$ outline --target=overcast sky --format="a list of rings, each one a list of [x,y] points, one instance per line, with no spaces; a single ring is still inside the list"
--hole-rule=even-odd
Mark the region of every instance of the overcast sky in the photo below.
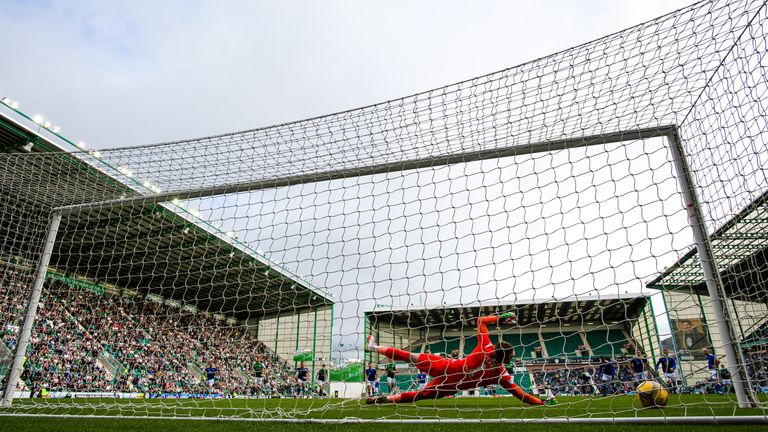
[[[0,1],[0,25],[10,37],[0,47],[5,67],[0,68],[0,94],[22,102],[22,111],[51,120],[73,141],[83,140],[93,149],[170,141],[255,128],[344,110],[404,96],[514,66],[591,40],[686,6],[690,0],[610,1],[606,0],[465,2],[451,1],[362,3],[358,2],[152,1]],[[453,265],[438,248],[418,253],[418,244],[395,246],[396,239],[406,245],[406,227],[393,227],[393,218],[384,226],[387,244],[380,250],[343,239],[352,232],[324,229],[330,239],[336,234],[340,248],[352,247],[359,261],[322,262],[321,257],[330,253],[312,244],[317,223],[332,216],[315,212],[308,221],[275,220],[282,210],[269,210],[270,219],[262,218],[265,195],[260,192],[243,198],[252,205],[209,213],[212,218],[248,220],[250,225],[230,223],[240,236],[341,297],[357,303],[340,317],[355,321],[339,340],[358,345],[360,308],[369,308],[383,297],[372,292],[374,284],[389,302],[428,301],[429,285],[433,298],[444,299],[446,287],[473,287],[470,298],[533,298],[555,280],[524,280],[506,263],[510,258],[493,257],[497,247],[483,251],[446,240],[439,244],[452,250]],[[646,276],[675,261],[677,251],[686,250],[687,234],[680,243],[668,237],[664,252],[639,243],[631,252],[618,247],[598,265],[609,274],[592,270],[561,282],[573,293],[577,282],[586,289],[641,290],[643,280],[622,281],[621,273]],[[611,260],[624,259],[629,267],[638,263],[628,256],[642,250],[664,262],[640,263],[641,269],[618,269]],[[436,284],[415,276],[431,265],[442,269]],[[502,238],[520,238],[491,220],[483,232],[502,232]],[[496,284],[515,279],[523,288],[500,292]],[[616,233],[627,238],[646,229],[639,224]],[[560,265],[579,268],[578,260],[566,255]],[[578,255],[593,257],[589,244],[583,244]],[[371,222],[370,243],[382,239]],[[381,195],[372,186],[360,200]],[[483,281],[494,270],[507,269],[505,274]],[[523,251],[532,255],[537,246],[525,244]],[[461,277],[449,273],[468,264]],[[483,179],[484,187],[497,186],[494,179]],[[358,207],[344,214],[357,216],[364,211]],[[546,229],[548,243],[557,227]],[[553,273],[567,271],[551,263]],[[388,273],[377,282],[376,271]],[[428,215],[437,215],[438,201]],[[594,230],[607,230],[601,221]],[[268,231],[268,242],[258,236]],[[633,194],[621,199],[638,200]],[[616,208],[625,206],[617,197]],[[375,178],[363,181],[375,185]]]
[[[690,0],[617,0],[468,1],[308,2],[208,1],[118,1],[0,0],[0,24],[6,37],[0,48],[4,66],[0,71],[0,94],[21,102],[24,112],[43,115],[61,127],[65,136],[97,148],[153,143],[236,131],[300,119],[392,99],[513,66],[588,41],[688,5]]]

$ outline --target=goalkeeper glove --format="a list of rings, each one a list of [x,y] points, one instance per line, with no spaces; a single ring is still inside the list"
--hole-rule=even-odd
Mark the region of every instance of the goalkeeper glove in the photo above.
[[[513,312],[505,312],[499,315],[500,320],[504,320],[517,317],[515,316],[517,315]]]

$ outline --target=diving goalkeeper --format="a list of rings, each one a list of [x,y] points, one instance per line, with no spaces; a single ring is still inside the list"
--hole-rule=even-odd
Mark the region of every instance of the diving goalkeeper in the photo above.
[[[514,348],[507,342],[492,343],[488,334],[488,325],[501,322],[505,324],[516,324],[516,317],[514,313],[508,312],[497,316],[486,316],[478,319],[478,347],[464,359],[451,359],[427,353],[413,353],[391,347],[377,346],[370,335],[367,341],[366,351],[380,354],[394,360],[412,363],[422,372],[434,378],[423,389],[387,396],[370,397],[365,401],[369,404],[406,403],[426,399],[435,399],[450,396],[461,390],[468,390],[493,385],[500,385],[521,401],[533,405],[545,405],[543,401],[525,392],[516,385],[504,366],[514,358]],[[557,403],[553,400],[547,400],[547,404]]]

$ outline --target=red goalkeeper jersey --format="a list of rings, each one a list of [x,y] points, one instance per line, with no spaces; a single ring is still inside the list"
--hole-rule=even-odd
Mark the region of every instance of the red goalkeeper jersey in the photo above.
[[[501,385],[508,390],[516,386],[506,368],[497,362],[494,356],[494,346],[490,339],[485,325],[496,321],[496,317],[485,317],[478,334],[478,345],[466,358],[453,360],[430,354],[421,354],[417,366],[421,370],[434,378],[430,386],[442,391],[454,391],[472,389],[492,385]]]

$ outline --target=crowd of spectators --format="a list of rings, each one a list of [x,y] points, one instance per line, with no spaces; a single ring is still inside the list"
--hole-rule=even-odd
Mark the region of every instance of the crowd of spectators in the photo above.
[[[22,380],[31,391],[42,388],[53,391],[140,392],[154,394],[190,393],[278,397],[311,395],[312,389],[300,388],[292,368],[244,329],[211,314],[191,311],[138,296],[133,297],[107,293],[98,293],[56,281],[48,281],[41,297],[37,319],[31,335]],[[32,275],[5,266],[0,268],[0,323],[3,327],[2,341],[6,354],[14,350],[20,333],[27,299],[32,281]],[[216,368],[215,377],[209,384],[202,371],[209,367]]]
[[[75,391],[84,391],[94,388],[113,389],[115,384],[105,369],[94,361],[100,349],[98,343],[73,320],[68,315],[62,304],[46,298],[41,300],[38,310],[38,319],[31,335],[22,380],[29,381],[31,388],[42,382],[53,388],[66,388]],[[3,326],[3,342],[6,356],[15,350],[24,315],[26,300],[32,280],[31,275],[7,268],[0,276],[0,322]]]
[[[544,369],[533,372],[534,384],[542,394],[549,390],[555,395],[609,395],[632,393],[638,383],[629,363],[618,363],[605,361],[599,364],[590,364],[567,367],[552,368],[548,367]],[[612,374],[607,375],[603,372],[605,369],[612,370]],[[605,367],[605,365],[611,365],[610,369]]]
[[[763,347],[753,349],[744,353],[745,361],[747,369],[752,384],[756,391],[768,392],[768,346],[761,346]]]

